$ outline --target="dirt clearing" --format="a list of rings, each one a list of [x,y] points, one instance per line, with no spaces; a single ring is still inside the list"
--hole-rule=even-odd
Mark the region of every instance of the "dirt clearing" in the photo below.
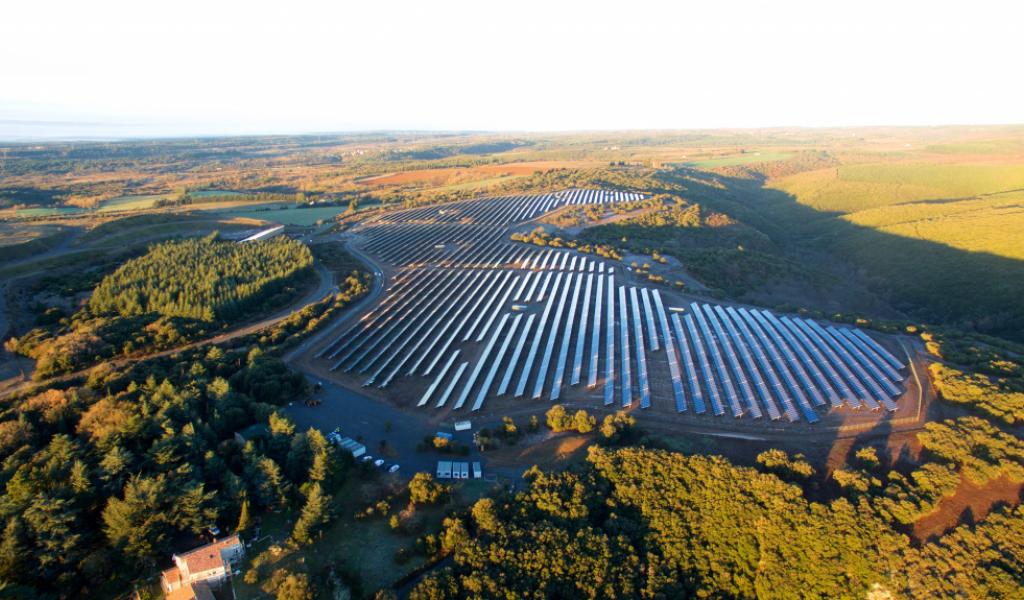
[[[1005,475],[982,486],[978,486],[964,477],[954,494],[943,499],[935,512],[918,520],[913,527],[913,537],[918,541],[923,542],[933,537],[939,536],[962,523],[972,524],[982,519],[995,509],[1004,505],[1015,506],[1021,502],[1021,497],[1024,492],[1024,485],[1011,481]]]

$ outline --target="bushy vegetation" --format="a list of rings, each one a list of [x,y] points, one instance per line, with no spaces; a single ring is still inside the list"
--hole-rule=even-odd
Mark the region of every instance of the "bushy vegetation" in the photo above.
[[[545,414],[547,427],[556,433],[567,431],[575,431],[579,433],[588,433],[594,430],[597,422],[595,417],[587,413],[587,411],[581,409],[570,415],[562,405],[556,404]]]
[[[568,473],[528,472],[529,489],[514,497],[507,497],[447,523],[441,539],[455,563],[421,582],[411,594],[412,599],[513,596],[595,598],[674,597],[862,597],[876,586],[891,593],[927,597],[946,588],[946,581],[922,579],[915,574],[930,569],[949,570],[970,597],[985,592],[1008,598],[1021,592],[1021,563],[979,561],[981,549],[1021,548],[1024,537],[1007,522],[1022,517],[1011,511],[996,515],[970,542],[982,541],[977,548],[962,542],[965,534],[959,530],[918,551],[864,501],[838,500],[825,504],[805,500],[799,487],[748,468],[736,467],[724,459],[631,448],[611,451],[593,448],[583,469]],[[972,559],[959,563],[946,563],[949,554],[973,553]]]
[[[1006,378],[993,378],[983,375],[965,373],[954,368],[934,362],[929,368],[934,387],[944,400],[955,403],[970,406],[986,414],[997,418],[1009,424],[1014,424],[1024,421],[1024,391],[1014,388],[1019,382]]]

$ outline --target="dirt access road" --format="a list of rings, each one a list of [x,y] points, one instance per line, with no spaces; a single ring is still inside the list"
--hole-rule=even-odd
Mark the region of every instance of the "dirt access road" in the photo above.
[[[336,285],[332,274],[319,263],[314,263],[314,269],[319,279],[316,288],[288,306],[258,321],[246,324],[227,332],[170,349],[142,355],[113,360],[43,381],[24,381],[0,389],[0,397],[84,376],[104,364],[119,368],[136,362],[175,354],[185,350],[212,344],[221,344],[265,329],[287,318],[307,305],[320,301],[336,291]]]

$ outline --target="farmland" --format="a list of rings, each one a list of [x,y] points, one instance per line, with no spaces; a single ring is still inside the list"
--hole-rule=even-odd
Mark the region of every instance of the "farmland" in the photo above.
[[[540,171],[555,169],[580,168],[592,167],[596,163],[584,161],[537,161],[533,162],[517,162],[489,165],[483,165],[464,168],[445,168],[414,170],[375,176],[359,179],[357,182],[363,185],[374,186],[379,185],[386,186],[391,185],[424,184],[434,186],[463,183],[490,178],[527,175]]]
[[[222,215],[248,219],[255,219],[288,225],[311,226],[320,221],[329,221],[346,210],[345,207],[329,206],[308,208],[277,204],[262,204],[253,206],[231,208],[217,211]]]
[[[776,152],[751,152],[743,154],[718,158],[710,158],[686,163],[687,166],[703,168],[711,168],[733,166],[748,164],[755,164],[759,163],[783,160],[788,158],[793,155],[788,153]]]

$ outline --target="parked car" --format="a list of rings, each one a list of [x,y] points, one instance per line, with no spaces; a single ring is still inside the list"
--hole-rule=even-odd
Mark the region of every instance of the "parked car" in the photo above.
[[[374,460],[374,457],[371,455],[363,455],[365,456],[361,457],[362,462],[369,462]]]
[[[378,459],[374,461],[374,465],[378,467],[382,467],[385,463],[386,462],[382,459]]]
[[[398,471],[400,467],[399,464],[393,464],[388,467],[387,471],[390,473],[394,473]]]

